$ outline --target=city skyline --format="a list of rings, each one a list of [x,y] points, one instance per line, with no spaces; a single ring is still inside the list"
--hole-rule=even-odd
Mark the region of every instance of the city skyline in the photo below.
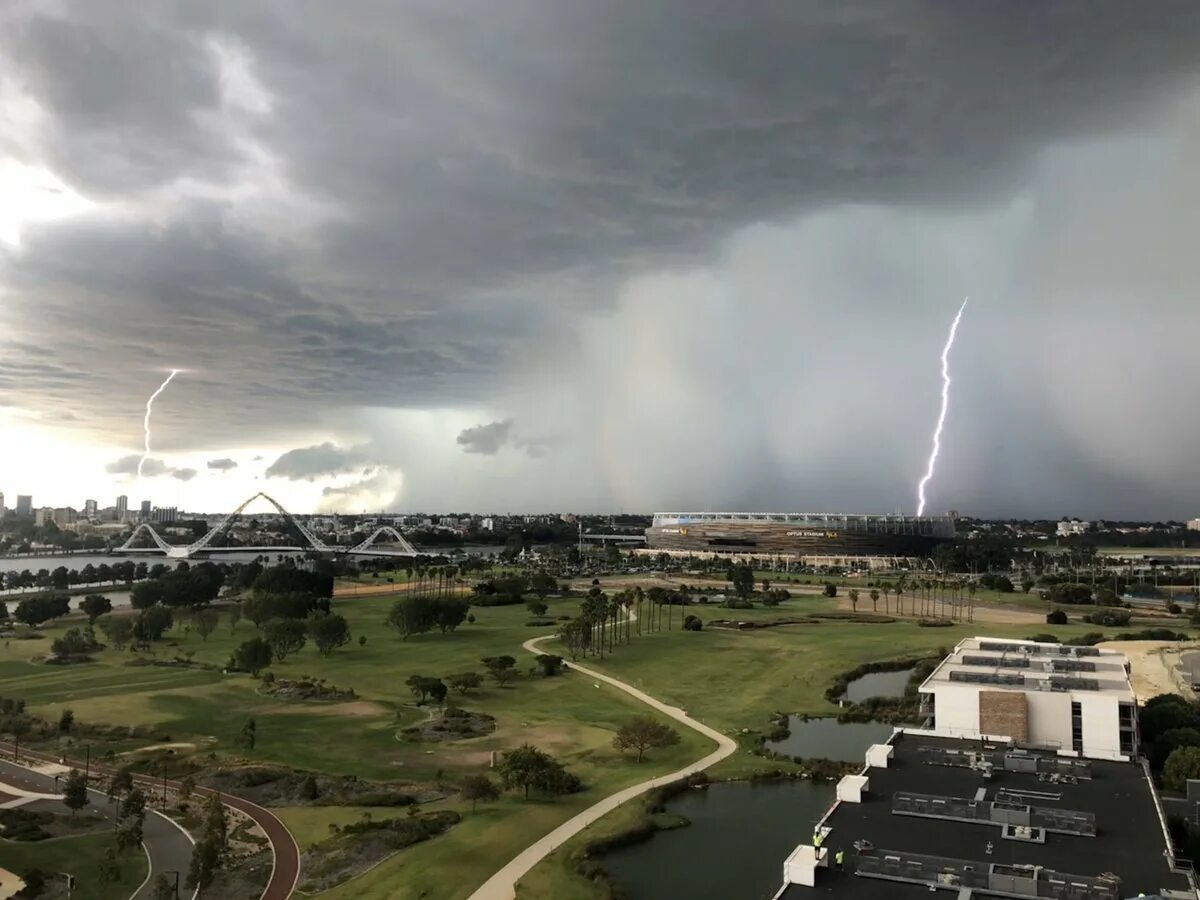
[[[928,503],[987,515],[1188,518],[1200,505],[1190,448],[1200,441],[1200,422],[1179,413],[1177,392],[1200,376],[1196,354],[1195,164],[1200,158],[1200,14],[1187,4],[1163,3],[1152,16],[1122,3],[1060,3],[1043,10],[886,3],[873,12],[772,8],[736,21],[655,8],[584,13],[540,0],[522,0],[499,17],[483,6],[444,18],[418,3],[375,12],[366,30],[323,10],[301,18],[219,4],[188,13],[158,6],[131,21],[96,4],[51,11],[19,3],[2,14],[0,185],[13,200],[0,215],[0,470],[56,504],[86,493],[149,492],[178,507],[230,507],[260,488],[300,510],[404,508],[816,508],[911,511],[938,405],[938,354],[952,310],[972,296],[955,351],[955,394]],[[140,488],[135,480],[146,401],[172,369],[181,370],[154,403],[154,446]],[[481,21],[493,30],[484,50],[473,37]]]

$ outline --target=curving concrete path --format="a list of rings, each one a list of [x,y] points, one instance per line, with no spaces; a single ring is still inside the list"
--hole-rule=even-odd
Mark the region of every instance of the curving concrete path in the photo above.
[[[525,849],[490,878],[471,895],[469,900],[514,900],[517,881],[548,855],[569,839],[625,802],[657,787],[704,770],[734,753],[738,745],[733,739],[692,718],[682,709],[665,704],[642,691],[616,678],[571,661],[564,661],[568,667],[587,676],[614,686],[656,710],[683,724],[717,743],[718,749],[699,760],[675,772],[645,781],[612,794],[579,813]],[[546,654],[538,645],[555,636],[547,635],[526,641],[522,646],[533,654]]]

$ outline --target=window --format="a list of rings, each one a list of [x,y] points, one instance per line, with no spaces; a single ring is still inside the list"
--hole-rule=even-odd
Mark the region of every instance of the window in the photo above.
[[[1132,756],[1136,753],[1136,737],[1135,714],[1133,705],[1128,703],[1120,703],[1118,707],[1120,749],[1121,755]]]
[[[1082,722],[1081,703],[1074,700],[1071,704],[1072,734],[1072,745],[1074,750],[1078,753],[1082,754],[1083,750],[1083,735]]]

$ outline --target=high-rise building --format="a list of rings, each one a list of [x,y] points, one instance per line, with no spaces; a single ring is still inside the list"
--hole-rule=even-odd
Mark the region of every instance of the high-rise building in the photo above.
[[[29,517],[33,515],[32,499],[32,495],[17,495],[16,514],[22,517]]]
[[[53,521],[54,517],[54,509],[50,507],[44,507],[35,511],[34,516],[34,522],[35,526],[41,527]]]
[[[92,498],[85,501],[84,513],[87,518],[91,519],[97,517],[98,507],[98,502]]]
[[[116,517],[117,521],[122,521],[126,518],[128,511],[128,499],[127,495],[121,495],[117,497],[116,504]]]
[[[140,507],[140,516],[142,521],[150,521],[152,505],[150,500],[142,500]]]
[[[174,522],[178,516],[178,512],[177,507],[161,507],[154,509],[151,517],[154,522]]]
[[[6,510],[4,499],[4,495],[2,491],[0,491],[0,517],[2,517]]]
[[[68,507],[64,508],[57,508],[53,510],[52,519],[57,526],[61,527],[75,524],[78,519],[78,512],[73,508]]]
[[[1200,531],[1200,518],[1188,520],[1187,525],[1188,530],[1196,531]],[[3,512],[3,494],[0,494],[0,512]]]

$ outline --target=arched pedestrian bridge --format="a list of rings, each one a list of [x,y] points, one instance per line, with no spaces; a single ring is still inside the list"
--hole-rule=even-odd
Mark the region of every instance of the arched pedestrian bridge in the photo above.
[[[198,554],[208,555],[233,552],[246,553],[273,553],[313,551],[324,554],[347,554],[361,556],[415,557],[419,552],[392,526],[381,526],[359,544],[350,547],[326,544],[271,496],[263,492],[259,492],[245,501],[206,534],[190,545],[173,545],[165,541],[148,522],[140,524],[122,546],[116,549],[118,553],[161,554],[171,558],[186,559]],[[212,546],[213,540],[229,531],[235,521],[249,505],[259,498],[266,499],[300,537],[303,545],[293,546]],[[134,546],[143,533],[149,537],[154,546]],[[391,539],[394,543],[377,544],[381,537]]]

